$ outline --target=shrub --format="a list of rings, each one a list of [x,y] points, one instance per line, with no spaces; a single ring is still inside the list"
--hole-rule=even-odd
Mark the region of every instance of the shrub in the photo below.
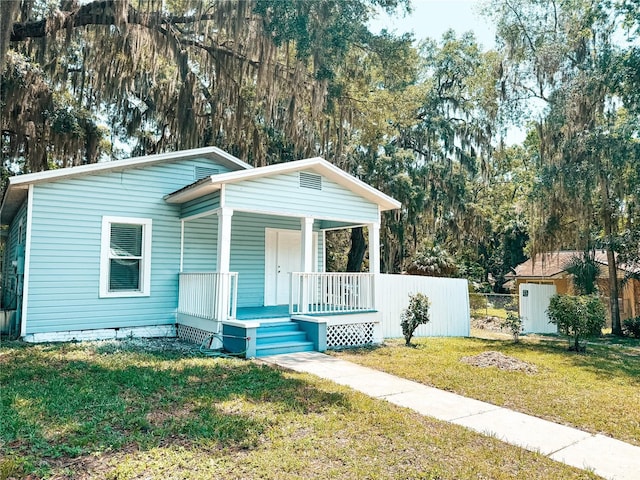
[[[623,321],[623,331],[625,335],[640,339],[640,317],[633,318],[627,319]]]
[[[409,306],[401,313],[401,325],[404,338],[407,346],[411,346],[411,340],[415,331],[419,325],[424,324],[430,321],[429,314],[430,301],[428,297],[420,292],[409,296]]]
[[[586,351],[586,345],[580,346],[580,339],[599,335],[605,323],[605,309],[602,303],[597,296],[584,296],[554,295],[551,299],[547,313],[550,319],[550,323],[556,324],[560,332],[574,339],[570,350],[581,351]]]
[[[520,316],[513,312],[508,312],[506,319],[501,322],[501,328],[505,328],[509,330],[512,334],[515,343],[519,343],[519,336],[522,331],[522,326],[523,322]]]

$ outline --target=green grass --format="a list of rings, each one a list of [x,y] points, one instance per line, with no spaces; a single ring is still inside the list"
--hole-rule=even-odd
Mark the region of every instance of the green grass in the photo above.
[[[477,317],[494,317],[499,318],[503,320],[507,318],[508,311],[503,308],[485,307],[482,308],[479,308],[472,311],[472,316]]]
[[[342,358],[442,389],[592,432],[599,432],[636,445],[640,444],[640,342],[636,340],[618,340],[604,338],[589,344],[586,355],[567,351],[567,341],[554,338],[523,338],[519,344],[514,344],[508,335],[495,334],[490,338],[426,338],[414,339],[417,348],[405,348],[402,341],[390,341],[381,348],[344,351],[338,354]],[[481,368],[461,362],[462,357],[477,355],[486,351],[497,351],[535,365],[538,371],[534,374],[501,370],[494,367]]]
[[[593,474],[558,464],[544,457],[368,397],[316,377],[289,372],[242,360],[206,358],[167,351],[147,352],[125,343],[30,345],[8,342],[0,346],[0,373],[2,410],[0,436],[0,477],[128,479],[141,478],[187,479],[240,478],[432,479],[523,478],[549,479],[596,478]]]

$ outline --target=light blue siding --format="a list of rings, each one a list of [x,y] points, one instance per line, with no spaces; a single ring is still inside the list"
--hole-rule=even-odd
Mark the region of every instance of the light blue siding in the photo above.
[[[271,228],[301,230],[301,223],[299,218],[270,216],[235,212],[232,218],[232,230],[230,270],[238,273],[238,307],[264,306],[265,258],[265,228]],[[323,257],[322,235],[318,235],[318,269],[322,271],[324,267],[322,263]],[[317,226],[313,229],[317,231]]]
[[[212,272],[217,270],[217,238],[218,218],[216,214],[204,217],[185,222],[184,239],[183,272]]]
[[[27,312],[27,333],[104,328],[117,328],[174,323],[177,304],[177,277],[180,259],[180,206],[166,204],[162,197],[193,182],[196,166],[225,168],[208,159],[180,161],[114,172],[80,176],[34,186],[31,258]],[[115,298],[99,298],[101,223],[104,215],[152,219],[151,295],[147,297]]]
[[[225,188],[225,205],[229,207],[243,210],[284,213],[302,216],[311,216],[318,218],[366,222],[379,222],[379,214],[378,205],[365,199],[342,186],[324,177],[322,179],[322,190],[317,190],[300,186],[299,173],[295,172],[250,180],[238,183],[227,184]]]
[[[13,262],[19,263],[19,255],[24,261],[24,248],[26,237],[27,203],[25,200],[14,218],[9,228],[4,251],[4,259],[2,275],[3,294],[2,303],[3,308],[12,310],[17,308],[17,281],[16,268],[13,264]]]
[[[212,211],[220,207],[220,192],[218,191],[190,201],[182,205],[181,212],[181,217],[184,218],[201,214]]]

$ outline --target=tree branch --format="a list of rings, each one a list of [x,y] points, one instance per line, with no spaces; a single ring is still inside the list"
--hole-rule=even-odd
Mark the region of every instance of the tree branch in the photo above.
[[[91,25],[116,25],[120,23],[116,15],[118,8],[118,0],[97,0],[72,11],[58,11],[53,16],[40,20],[14,23],[10,38],[11,42],[25,41],[29,38],[41,38],[55,33],[60,30]],[[171,15],[160,12],[142,13],[129,5],[125,17],[127,23],[152,28],[162,24],[186,24],[215,19],[213,14],[193,15]]]

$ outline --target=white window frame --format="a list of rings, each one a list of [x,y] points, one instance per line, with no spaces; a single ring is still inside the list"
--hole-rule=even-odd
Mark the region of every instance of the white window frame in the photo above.
[[[110,216],[103,216],[102,221],[101,249],[100,272],[100,287],[99,296],[102,298],[125,297],[141,297],[150,296],[151,274],[151,250],[152,228],[152,220],[148,218],[141,218]],[[142,252],[141,267],[140,290],[130,291],[109,291],[110,277],[110,250],[111,224],[125,224],[138,225],[142,226]]]

